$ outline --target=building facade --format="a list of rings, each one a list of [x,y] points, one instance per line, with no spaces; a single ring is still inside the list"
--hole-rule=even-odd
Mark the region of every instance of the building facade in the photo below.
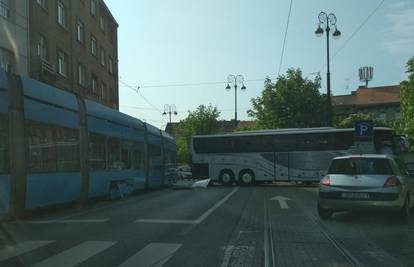
[[[401,100],[400,87],[399,85],[391,85],[393,86],[372,87],[368,88],[364,87],[360,87],[349,95],[340,95],[332,97],[332,103],[337,117],[344,118],[353,113],[371,113],[375,114],[386,123],[401,119],[401,113],[400,104]]]
[[[118,25],[103,0],[29,0],[29,51],[30,55],[29,74],[32,78],[36,79],[96,101],[115,109],[119,109],[118,80],[118,66],[117,33]]]
[[[24,75],[72,92],[101,103],[115,109],[119,109],[117,31],[118,25],[103,0],[0,0],[0,67],[8,72]]]
[[[28,17],[27,0],[0,0],[0,68],[12,73],[18,73],[24,75],[28,75]]]

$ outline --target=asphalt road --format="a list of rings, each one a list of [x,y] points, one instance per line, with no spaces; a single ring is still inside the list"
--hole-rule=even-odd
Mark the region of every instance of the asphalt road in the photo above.
[[[253,187],[210,187],[206,189],[186,190],[173,190],[169,189],[138,195],[123,200],[101,202],[81,210],[70,209],[56,213],[34,217],[21,221],[2,224],[0,234],[0,266],[123,266],[270,266],[414,266],[414,217],[404,224],[392,214],[343,213],[337,214],[330,221],[320,221],[316,212],[317,188],[282,185],[269,185]]]

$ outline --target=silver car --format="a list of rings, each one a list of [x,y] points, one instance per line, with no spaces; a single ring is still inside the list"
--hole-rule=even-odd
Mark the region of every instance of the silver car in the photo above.
[[[410,215],[410,210],[414,203],[414,190],[413,181],[405,167],[404,163],[398,158],[388,155],[370,155],[353,155],[341,157],[337,157],[332,160],[328,173],[320,182],[319,186],[318,201],[317,207],[319,216],[323,219],[328,219],[336,211],[341,211],[366,208],[371,210],[375,209],[394,210],[398,211],[403,218],[408,218]]]

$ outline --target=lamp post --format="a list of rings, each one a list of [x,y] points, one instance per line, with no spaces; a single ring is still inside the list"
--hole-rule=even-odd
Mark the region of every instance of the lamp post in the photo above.
[[[233,84],[235,91],[235,127],[237,127],[237,91],[238,85],[241,85],[241,89],[242,91],[246,90],[246,88],[244,84],[244,77],[241,75],[236,75],[230,74],[227,78],[227,85],[225,89],[228,91],[232,90],[231,89],[231,85],[229,84]]]
[[[172,115],[178,115],[177,110],[176,112],[176,107],[173,103],[172,105],[167,104],[165,105],[164,106],[164,110],[163,115],[165,115],[169,114],[169,122],[171,125],[171,119]]]
[[[321,37],[326,30],[327,42],[327,107],[326,122],[327,126],[332,126],[332,105],[331,100],[330,77],[330,66],[329,45],[329,34],[332,28],[334,28],[332,35],[336,40],[341,36],[341,32],[337,28],[336,24],[337,20],[335,14],[331,13],[329,15],[324,12],[320,12],[318,16],[319,23],[315,33],[317,37]]]

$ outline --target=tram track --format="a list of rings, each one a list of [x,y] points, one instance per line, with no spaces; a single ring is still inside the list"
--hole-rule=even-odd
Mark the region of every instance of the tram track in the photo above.
[[[264,264],[265,267],[275,267],[279,265],[277,259],[278,255],[275,244],[276,244],[277,240],[274,240],[274,236],[272,222],[272,218],[267,201],[268,201],[268,197],[265,190],[263,195],[264,197]],[[344,245],[332,235],[328,229],[309,211],[304,208],[300,203],[296,202],[301,211],[311,222],[320,232],[323,236],[335,249],[342,257],[346,261],[345,266],[360,267],[364,266],[356,257],[352,255]]]

